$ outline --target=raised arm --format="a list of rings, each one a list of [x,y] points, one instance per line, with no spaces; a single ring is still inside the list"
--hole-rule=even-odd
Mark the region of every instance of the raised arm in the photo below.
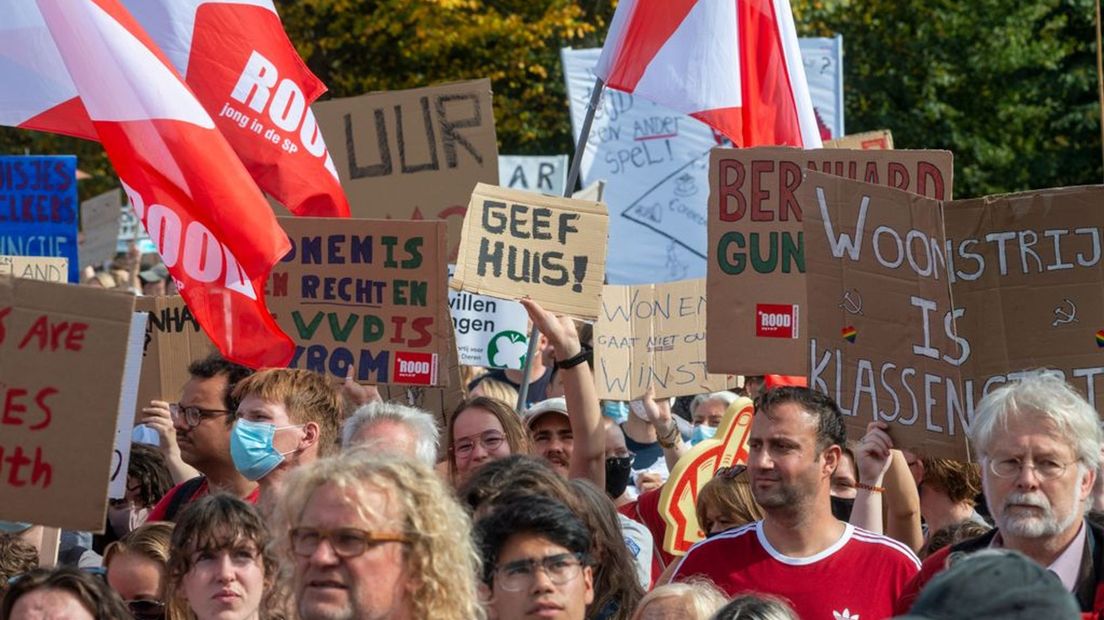
[[[650,384],[641,402],[644,407],[645,414],[656,429],[657,438],[663,451],[668,470],[673,470],[680,457],[688,451],[688,445],[684,442],[671,412],[669,399],[664,398],[656,402],[654,386]]]

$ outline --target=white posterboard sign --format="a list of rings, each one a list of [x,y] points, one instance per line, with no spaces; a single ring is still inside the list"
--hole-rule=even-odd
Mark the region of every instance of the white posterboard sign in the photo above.
[[[799,38],[799,45],[811,98],[819,127],[829,129],[832,140],[845,136],[844,123],[843,75],[843,39],[841,34],[834,37],[817,37]]]
[[[527,190],[548,195],[563,196],[568,172],[569,160],[567,155],[537,156],[499,155],[499,186],[509,188]]]
[[[523,306],[515,301],[449,289],[449,308],[454,327],[458,357],[461,364],[485,367],[519,369],[523,367],[528,344],[528,316]],[[449,278],[453,276],[456,266],[449,264]]]
[[[123,371],[123,380],[116,426],[115,444],[108,493],[109,499],[121,499],[125,497],[127,486],[127,473],[129,465],[131,438],[136,410],[138,388],[144,350],[147,323],[149,316],[147,312],[135,312],[128,335],[126,361]]]

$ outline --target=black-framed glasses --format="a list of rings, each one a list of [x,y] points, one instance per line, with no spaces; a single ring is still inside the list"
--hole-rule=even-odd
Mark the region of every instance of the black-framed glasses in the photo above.
[[[729,480],[737,478],[747,470],[747,466],[742,464],[741,465],[737,465],[722,467],[718,468],[715,473],[715,477]]]
[[[538,571],[543,571],[554,585],[563,585],[576,578],[585,564],[582,554],[563,553],[540,558],[527,558],[507,563],[494,568],[495,582],[503,591],[512,592],[518,592],[530,587]]]
[[[125,601],[126,606],[136,620],[163,620],[165,616],[165,603],[161,601],[146,599]]]
[[[169,405],[171,417],[175,421],[183,419],[188,428],[196,428],[204,419],[224,416],[234,413],[228,410],[206,409],[194,406],[181,407],[179,403],[174,403]]]
[[[290,531],[291,550],[297,555],[307,557],[313,554],[324,540],[328,541],[335,554],[346,559],[360,556],[370,548],[386,542],[409,543],[411,539],[406,534],[391,532],[373,532],[355,528],[338,528],[330,530],[304,527],[297,527]]]
[[[477,442],[489,452],[497,450],[506,441],[506,437],[502,432],[495,430],[487,430],[479,435],[472,437],[461,438],[454,443],[452,450],[457,457],[466,459],[471,455]]]

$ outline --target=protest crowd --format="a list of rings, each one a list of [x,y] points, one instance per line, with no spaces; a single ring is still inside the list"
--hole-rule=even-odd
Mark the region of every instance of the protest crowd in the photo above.
[[[22,37],[21,57],[0,52],[1,125],[66,134],[103,144],[121,188],[78,204],[75,156],[0,154],[0,620],[795,620],[1104,619],[1104,432],[1095,400],[1104,384],[1102,329],[1101,186],[954,201],[951,152],[893,149],[888,131],[849,141],[814,115],[788,4],[769,20],[735,13],[744,0],[663,4],[620,0],[603,50],[563,50],[573,112],[579,143],[575,159],[497,156],[489,79],[314,102],[325,89],[290,46],[272,2],[179,2],[175,0],[17,0],[0,6],[0,41]],[[723,57],[763,75],[733,79],[685,62]],[[759,58],[746,42],[753,30],[780,46]],[[741,36],[716,34],[727,18]]]

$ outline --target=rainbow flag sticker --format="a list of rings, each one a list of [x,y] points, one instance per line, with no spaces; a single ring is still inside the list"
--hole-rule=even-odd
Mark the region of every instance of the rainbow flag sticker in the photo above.
[[[1098,347],[1104,348],[1104,329],[1097,331],[1095,335]]]
[[[853,344],[856,340],[857,334],[857,329],[853,326],[849,326],[842,328],[841,335],[844,339]],[[1098,342],[1100,342],[1101,337],[1104,332],[1103,330],[1098,333]],[[1104,347],[1104,344],[1100,345]]]

